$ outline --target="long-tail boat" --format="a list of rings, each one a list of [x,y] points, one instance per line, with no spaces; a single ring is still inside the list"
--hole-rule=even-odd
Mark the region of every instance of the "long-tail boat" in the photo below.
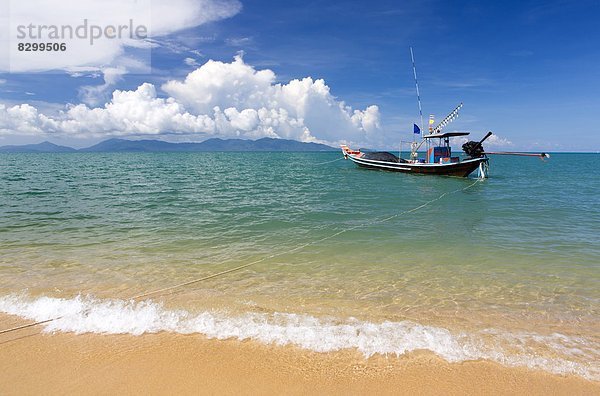
[[[401,158],[402,153],[398,156],[386,151],[373,152],[369,151],[354,150],[346,145],[341,146],[343,155],[361,167],[400,172],[467,177],[477,169],[479,177],[484,178],[488,177],[489,161],[487,154],[508,155],[536,156],[544,159],[550,156],[545,153],[538,154],[530,153],[498,152],[485,152],[482,143],[491,136],[493,132],[489,132],[479,141],[469,141],[463,144],[462,148],[465,153],[464,157],[453,155],[450,144],[450,138],[468,136],[469,132],[442,132],[443,128],[457,118],[463,103],[461,103],[451,112],[435,127],[432,115],[429,120],[429,133],[423,136],[419,143],[413,138],[409,158]],[[423,128],[423,117],[418,82],[412,46],[410,49],[415,82],[418,105],[421,122],[421,128],[414,123],[414,135],[420,135]],[[419,158],[418,150],[424,145],[426,146],[426,154],[424,158]]]
[[[450,137],[468,136],[469,132],[437,132],[424,136],[421,144],[413,144],[410,157],[405,159],[386,151],[366,152],[359,150],[353,150],[346,145],[341,146],[344,157],[352,161],[361,167],[401,172],[453,176],[466,177],[478,169],[479,177],[486,178],[488,171],[488,159],[482,145],[483,141],[492,135],[491,131],[479,142],[469,141],[462,146],[467,156],[463,158],[452,154],[450,143]],[[417,150],[424,144],[428,145],[425,158],[419,158]],[[437,139],[437,145],[430,144]]]

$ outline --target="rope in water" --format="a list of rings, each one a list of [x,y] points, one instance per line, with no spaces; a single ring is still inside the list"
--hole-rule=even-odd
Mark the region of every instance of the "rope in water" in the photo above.
[[[478,179],[466,187],[447,192],[414,208],[380,219],[375,219],[371,221],[353,226],[334,233],[328,236],[300,245],[293,249],[278,253],[273,254],[243,265],[214,274],[164,288],[141,294],[130,297],[129,300],[135,300],[146,297],[156,295],[160,296],[167,292],[214,278],[231,273],[239,271],[267,260],[295,252],[303,249],[309,246],[323,242],[356,229],[386,222],[398,217],[415,212],[450,195],[470,189],[483,179]],[[62,316],[53,318],[0,331],[0,334],[3,334],[51,322],[62,318]]]
[[[189,281],[176,285],[131,297],[130,299],[137,299],[166,292],[200,282],[223,275],[241,270],[269,259],[275,258],[286,254],[290,254],[303,249],[309,246],[323,242],[350,231],[363,227],[367,227],[374,224],[383,223],[393,219],[419,210],[445,197],[445,196],[469,189],[479,182],[482,179],[478,179],[467,187],[444,193],[438,197],[412,209],[404,211],[382,219],[376,219],[369,222],[356,225],[342,230],[330,235],[317,240],[306,243],[290,250],[266,256],[258,260],[221,272],[194,280]]]
[[[318,166],[327,164],[339,161],[344,159],[346,158],[341,157],[334,160],[318,163],[312,164],[310,165],[317,166]]]

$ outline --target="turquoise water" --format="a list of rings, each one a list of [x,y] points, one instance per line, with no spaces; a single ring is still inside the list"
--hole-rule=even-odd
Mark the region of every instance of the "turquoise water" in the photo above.
[[[0,165],[0,312],[36,319],[58,312],[76,302],[109,310],[104,313],[123,319],[123,327],[80,327],[64,322],[56,331],[132,332],[126,323],[147,321],[149,313],[128,298],[263,259],[246,269],[152,297],[153,325],[140,331],[183,331],[221,337],[255,338],[266,342],[291,343],[323,352],[348,347],[374,353],[399,353],[414,349],[429,349],[449,360],[491,359],[503,363],[598,378],[600,351],[600,154],[555,154],[545,163],[536,158],[492,157],[490,178],[477,183],[475,179],[408,175],[360,169],[334,152],[324,153],[2,154]],[[213,314],[211,328],[181,323],[180,312],[187,318]],[[345,333],[327,333],[333,324],[368,336],[354,340]],[[244,329],[249,320],[257,323],[250,333],[227,332],[232,326]],[[300,329],[312,331],[311,342],[290,334]],[[181,326],[163,327],[167,316],[172,319],[175,312]],[[267,338],[274,329],[286,329],[276,339]],[[331,338],[348,340],[333,348]]]

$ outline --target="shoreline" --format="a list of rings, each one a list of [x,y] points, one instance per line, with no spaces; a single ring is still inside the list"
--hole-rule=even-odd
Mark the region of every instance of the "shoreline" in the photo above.
[[[208,339],[201,335],[182,335],[170,333],[146,334],[141,336],[58,333],[41,333],[39,328],[31,328],[12,334],[3,334],[0,339],[0,369],[3,379],[0,383],[0,394],[141,394],[275,394],[283,391],[287,394],[363,394],[367,393],[378,394],[567,394],[571,395],[600,393],[600,383],[573,376],[563,376],[522,368],[514,368],[487,361],[470,361],[459,363],[449,363],[427,351],[415,351],[399,357],[377,355],[367,359],[354,350],[325,353],[313,352],[290,346],[265,345],[254,341],[222,340]]]

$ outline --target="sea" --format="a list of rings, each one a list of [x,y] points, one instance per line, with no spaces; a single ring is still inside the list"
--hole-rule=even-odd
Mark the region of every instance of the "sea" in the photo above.
[[[487,360],[503,364],[600,381],[600,154],[556,153],[546,160],[527,157],[492,157],[488,179],[424,176],[363,169],[341,158],[341,152],[216,152],[212,153],[114,153],[0,154],[0,313],[33,321],[56,319],[41,326],[44,332],[144,335],[159,332],[197,334],[207,338],[250,340],[271,345],[288,345],[322,353],[353,349],[365,355],[403,356],[414,351],[429,351],[450,362]]]

